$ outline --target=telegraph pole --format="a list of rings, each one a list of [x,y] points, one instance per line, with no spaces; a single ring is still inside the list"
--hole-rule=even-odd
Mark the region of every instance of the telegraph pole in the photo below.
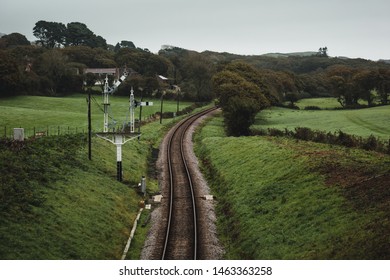
[[[160,116],[160,124],[162,124],[163,114],[163,97],[165,93],[165,91],[163,91],[161,97],[161,101]]]
[[[92,160],[92,133],[91,116],[91,90],[92,89],[88,88],[88,101],[87,99],[88,105],[88,156],[89,160]]]
[[[141,127],[142,111],[142,107],[144,106],[140,106],[139,117],[138,132],[140,135],[141,131]],[[141,92],[140,101],[141,103],[143,99],[143,89],[141,89],[140,92]]]

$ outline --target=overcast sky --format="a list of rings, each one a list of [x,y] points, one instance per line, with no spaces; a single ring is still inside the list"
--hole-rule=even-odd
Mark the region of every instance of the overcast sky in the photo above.
[[[381,59],[390,59],[390,0],[234,0],[70,0],[57,1],[53,0],[0,0],[0,32],[8,34],[14,32],[22,33],[30,40],[37,40],[31,33],[35,23],[40,20],[60,22],[66,24],[70,22],[81,22],[86,24],[90,30],[106,39],[108,43],[114,45],[122,40],[132,41],[137,47],[146,48],[153,52],[158,52],[162,45],[172,45],[201,52],[207,50],[249,55],[276,52],[284,52],[316,51],[321,47],[327,46],[329,56],[339,56],[358,57],[375,60]]]

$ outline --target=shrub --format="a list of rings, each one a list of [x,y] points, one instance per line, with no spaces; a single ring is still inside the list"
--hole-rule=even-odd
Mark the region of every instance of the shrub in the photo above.
[[[287,135],[284,133],[286,132],[275,128],[269,128],[268,130],[268,134],[271,136],[279,136],[279,137]]]
[[[379,139],[378,139],[372,135],[370,135],[362,144],[362,148],[366,150],[377,150],[377,149],[379,145]]]
[[[317,106],[307,106],[303,109],[306,110],[321,110],[321,108]]]
[[[314,133],[313,132],[310,128],[302,127],[297,127],[296,129],[295,127],[295,132],[294,137],[298,139],[307,141],[312,140],[313,140]]]
[[[251,129],[251,136],[264,136],[269,135],[267,131],[268,130],[262,129]]]
[[[339,130],[338,132],[337,143],[344,146],[349,147],[354,147],[358,146],[357,139],[352,135],[350,135]]]

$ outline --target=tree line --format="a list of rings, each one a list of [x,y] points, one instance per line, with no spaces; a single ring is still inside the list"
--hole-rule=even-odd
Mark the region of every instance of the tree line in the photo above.
[[[0,37],[0,97],[18,94],[62,95],[82,91],[84,80],[95,80],[100,77],[87,77],[83,74],[85,68],[111,68],[115,67],[131,69],[134,74],[123,83],[116,94],[121,95],[128,95],[132,86],[138,95],[159,97],[165,94],[166,98],[177,98],[177,91],[169,89],[175,85],[179,86],[184,99],[195,101],[210,101],[217,98],[226,113],[226,123],[233,126],[227,130],[233,135],[249,134],[248,128],[256,112],[268,106],[282,104],[287,100],[292,104],[300,98],[331,96],[337,97],[341,105],[346,108],[353,108],[361,106],[361,101],[365,102],[366,106],[389,104],[390,82],[390,65],[380,61],[376,62],[362,59],[353,59],[329,57],[327,47],[321,48],[312,56],[288,56],[276,57],[264,55],[248,56],[206,51],[201,53],[172,46],[163,46],[157,55],[148,50],[136,47],[134,43],[128,40],[123,40],[114,46],[107,44],[105,39],[93,33],[85,24],[76,22],[65,24],[52,22],[38,21],[32,30],[38,40],[32,45],[23,34],[16,33]],[[169,83],[163,85],[155,78],[158,74],[169,78]],[[239,118],[245,124],[238,122]]]
[[[132,41],[123,40],[114,46],[107,44],[105,39],[95,35],[84,23],[73,23],[65,24],[53,22],[38,21],[32,30],[37,39],[32,45],[23,34],[15,33],[0,37],[0,96],[10,96],[18,94],[53,95],[62,95],[82,91],[84,81],[101,79],[105,77],[83,75],[85,68],[128,68],[133,74],[119,87],[117,95],[128,95],[132,86],[137,94],[150,95],[158,97],[165,93],[168,99],[171,96],[176,98],[177,91],[171,90],[174,85],[180,85],[182,98],[197,101],[212,101],[211,82],[212,72],[209,63],[198,53],[180,49],[181,51],[172,55],[166,53],[154,54],[147,49],[137,48]],[[161,84],[156,78],[158,74],[169,78],[168,84]]]
[[[37,43],[45,47],[50,48],[65,46],[76,46],[83,45],[95,48],[98,47],[107,48],[107,44],[106,40],[102,37],[93,33],[84,23],[76,22],[71,22],[66,25],[62,23],[58,22],[51,22],[40,20],[35,25],[33,29],[33,35],[38,38]]]

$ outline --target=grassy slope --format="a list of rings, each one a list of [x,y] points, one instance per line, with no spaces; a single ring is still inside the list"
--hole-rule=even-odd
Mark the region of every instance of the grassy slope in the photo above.
[[[292,130],[296,127],[306,127],[317,130],[328,131],[334,132],[340,130],[346,133],[366,137],[372,134],[385,140],[389,139],[390,129],[388,123],[390,116],[390,106],[385,106],[356,110],[323,110],[319,111],[295,110],[274,107],[263,111],[258,114],[253,128],[261,129],[272,128],[284,129],[286,128]]]
[[[21,211],[18,205],[12,208],[0,223],[1,231],[0,258],[5,259],[119,259],[136,213],[140,197],[134,189],[129,187],[129,182],[123,184],[115,181],[114,160],[107,159],[109,153],[113,159],[115,154],[112,148],[107,147],[106,153],[100,153],[100,149],[105,143],[95,144],[93,153],[94,161],[88,162],[84,143],[81,147],[74,151],[78,155],[72,156],[68,161],[63,158],[62,151],[69,151],[67,147],[49,147],[45,149],[45,155],[34,153],[40,148],[34,147],[28,155],[18,152],[14,157],[24,157],[24,162],[30,158],[36,169],[43,174],[39,179],[20,161],[17,167],[21,170],[26,170],[30,179],[23,182],[24,187],[32,189],[31,192],[43,199],[43,203],[33,203],[25,200],[20,201],[20,205],[32,204],[31,210]],[[64,136],[35,140],[34,146],[43,141],[50,141],[55,143],[66,137]],[[44,171],[52,165],[56,165],[55,169],[50,171],[52,178],[48,180],[48,174]],[[2,168],[10,170],[15,166],[11,163]],[[146,157],[138,170],[145,169]],[[142,157],[138,152],[131,151],[132,155]],[[18,180],[19,174],[14,174],[13,178]],[[21,184],[16,184],[16,188],[20,188]],[[43,164],[42,161],[47,161],[48,165]],[[2,158],[2,166],[6,160]]]
[[[226,258],[241,259],[377,259],[390,257],[389,239],[387,233],[390,228],[389,212],[390,204],[390,192],[388,187],[375,188],[379,184],[389,185],[390,157],[373,153],[281,138],[255,137],[229,138],[224,137],[221,118],[216,118],[209,122],[197,136],[197,152],[202,159],[202,163],[218,201],[219,231],[227,251]],[[388,174],[378,179],[372,179],[364,183],[359,183],[375,175]]]
[[[13,186],[16,196],[20,198],[8,209],[2,208],[2,218],[0,224],[0,259],[120,259],[138,209],[138,202],[142,199],[134,188],[142,175],[148,175],[148,163],[152,149],[157,147],[162,136],[174,120],[165,118],[163,127],[157,122],[143,126],[141,139],[130,142],[123,146],[123,161],[124,183],[116,182],[116,146],[94,136],[92,146],[93,150],[91,162],[87,160],[86,139],[78,140],[76,147],[71,143],[63,143],[67,137],[47,137],[36,140],[27,145],[26,152],[2,150],[0,154],[1,183],[0,198],[6,202],[8,191],[4,193],[4,187],[17,180]],[[41,109],[55,117],[57,111],[66,111],[64,117],[57,120],[64,122],[76,123],[79,113],[67,109],[75,101],[80,105],[84,97],[76,96],[62,99],[52,98],[43,98],[43,102],[37,102],[42,97],[19,97],[14,100],[1,100],[1,106],[8,102],[7,107],[13,107],[12,112],[18,110],[17,106],[30,107],[34,104],[41,104]],[[129,258],[137,259],[143,236],[137,235],[128,254]],[[32,124],[34,119],[29,110],[34,110],[36,116],[40,116],[40,109],[20,108],[20,112],[27,112],[27,119],[22,119],[24,124]],[[147,180],[148,193],[152,193],[158,190],[157,181],[149,176]],[[17,193],[21,188],[21,177],[25,195],[21,198]],[[176,108],[176,104],[165,102],[163,108]],[[54,120],[44,117],[42,121],[44,125]],[[30,205],[25,210],[23,205]],[[144,215],[149,214],[144,210]],[[12,118],[8,115],[3,117]]]

